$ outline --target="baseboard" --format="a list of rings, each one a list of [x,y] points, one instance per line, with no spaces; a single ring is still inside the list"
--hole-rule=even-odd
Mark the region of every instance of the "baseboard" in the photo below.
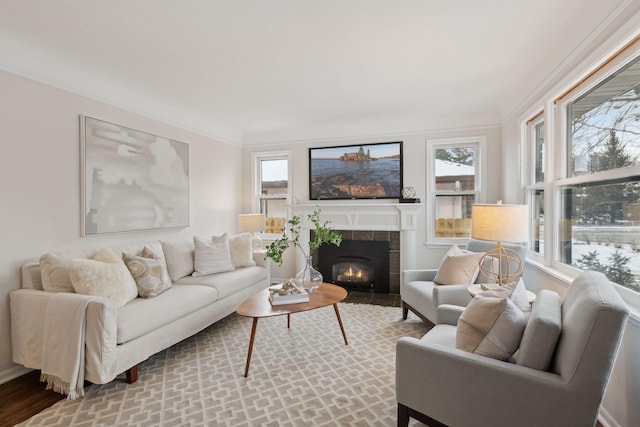
[[[599,412],[598,416],[598,420],[602,425],[604,427],[622,427],[613,417],[603,406],[601,406]]]
[[[33,370],[20,366],[16,366],[14,367],[0,372],[0,384],[3,384],[11,380],[26,374]]]

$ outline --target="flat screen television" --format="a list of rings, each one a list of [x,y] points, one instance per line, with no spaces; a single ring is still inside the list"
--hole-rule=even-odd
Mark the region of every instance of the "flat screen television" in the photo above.
[[[311,200],[364,199],[399,199],[402,187],[402,141],[398,142],[361,144],[316,148],[309,148],[309,192]]]

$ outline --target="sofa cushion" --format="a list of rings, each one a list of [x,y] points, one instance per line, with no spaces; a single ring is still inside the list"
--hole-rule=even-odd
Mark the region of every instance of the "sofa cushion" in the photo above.
[[[192,276],[196,277],[234,270],[234,266],[231,260],[228,238],[226,233],[221,236],[213,237],[210,241],[206,241],[197,237],[194,237],[195,252],[194,257],[194,271]]]
[[[91,259],[72,259],[71,263],[70,276],[71,282],[76,293],[88,295],[99,296],[111,300],[117,307],[121,307],[138,296],[137,288],[134,280],[122,259],[109,249],[104,249],[99,252]]]
[[[434,282],[441,285],[468,284],[473,284],[479,272],[479,264],[481,259],[485,253],[465,253],[457,255],[446,255],[438,270]]]
[[[542,290],[538,294],[532,309],[531,314],[524,332],[517,355],[516,363],[523,366],[545,371],[549,368],[556,344],[561,332],[561,301],[559,295],[555,292],[548,290]]]
[[[235,268],[253,266],[257,265],[253,257],[252,244],[252,238],[251,233],[241,233],[229,237],[229,248],[232,261]]]
[[[499,272],[499,262],[497,258],[488,256],[481,260],[480,266],[481,266],[475,281],[475,284],[489,284],[496,283],[496,276],[492,274],[485,274],[485,272]]]
[[[177,240],[166,241],[162,240],[161,243],[162,248],[166,261],[169,275],[172,281],[175,281],[181,278],[192,274],[194,270],[194,253],[195,249],[193,239],[175,239]]]
[[[456,348],[485,356],[502,360],[506,360],[518,349],[527,321],[525,316],[519,308],[506,296],[489,291],[476,295],[464,310],[458,321],[456,337]]]
[[[437,324],[425,334],[420,340],[425,343],[441,345],[452,348],[456,348],[456,326],[448,324]]]
[[[172,285],[164,262],[155,254],[145,248],[142,256],[123,253],[122,258],[134,279],[136,284],[139,296],[143,298],[149,298],[154,297],[165,291]]]
[[[199,285],[213,287],[218,291],[218,298],[221,299],[250,286],[262,280],[266,280],[267,276],[267,272],[265,268],[255,266],[236,269],[232,271],[199,277],[189,276],[180,279],[173,284],[178,285]]]
[[[132,255],[149,257],[150,252],[151,253],[165,264],[166,268],[166,261],[160,240],[155,242],[139,244],[130,244],[122,246],[123,245],[110,247],[117,255],[121,256],[125,253],[132,254]]]
[[[171,288],[154,298],[148,299],[137,298],[119,309],[117,313],[117,343],[121,344],[137,338],[176,320],[210,304],[217,300],[217,291],[213,288],[202,286],[172,286]]]

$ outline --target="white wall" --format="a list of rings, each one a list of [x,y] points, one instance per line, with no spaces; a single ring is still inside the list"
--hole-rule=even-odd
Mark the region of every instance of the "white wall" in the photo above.
[[[10,329],[9,292],[20,287],[20,264],[35,260],[44,252],[86,248],[93,248],[198,234],[210,234],[236,230],[242,189],[241,149],[162,123],[26,79],[0,71],[0,190],[0,374],[0,384],[19,372],[18,366],[12,363]],[[153,231],[86,237],[80,237],[80,192],[79,117],[80,113],[187,143],[190,147],[190,227],[163,231]]]
[[[503,175],[502,188],[505,200],[509,202],[523,202],[519,172],[523,123],[532,118],[547,105],[549,111],[553,110],[553,101],[585,76],[640,32],[640,4],[629,2],[630,13],[610,19],[599,33],[593,35],[556,73],[509,118],[503,124],[502,130],[503,150]],[[600,419],[605,426],[625,426],[640,425],[640,408],[637,404],[640,398],[640,298],[625,299],[630,304],[633,311],[631,318],[627,325],[618,357],[605,394]],[[528,287],[535,291],[544,288],[555,290],[563,296],[571,280],[546,267],[541,263],[528,263],[524,277]],[[546,128],[553,123],[553,115],[545,115]],[[551,140],[547,140],[548,147]]]
[[[321,207],[324,201],[309,201],[308,148],[312,146],[316,147],[384,142],[403,141],[403,185],[414,187],[423,204],[419,212],[416,251],[417,268],[432,268],[437,267],[448,247],[427,247],[426,210],[432,207],[427,198],[426,191],[427,170],[426,166],[426,140],[431,139],[476,136],[486,136],[487,176],[487,201],[494,201],[500,198],[501,166],[501,157],[500,128],[491,127],[489,128],[450,130],[408,134],[400,134],[313,142],[299,141],[287,144],[265,146],[245,147],[243,158],[245,170],[251,171],[251,153],[281,150],[291,150],[293,154],[293,170],[292,191],[294,204],[316,203]],[[249,212],[251,207],[251,179],[245,179],[243,193],[248,196],[244,201],[244,208]],[[281,269],[272,273],[272,277],[284,277],[288,274],[295,274],[293,265],[285,263]],[[398,203],[397,199],[381,200],[363,201],[374,203]],[[342,203],[349,205],[352,201],[333,201],[329,203]],[[357,203],[364,203],[361,199]],[[246,178],[250,175],[247,171]]]

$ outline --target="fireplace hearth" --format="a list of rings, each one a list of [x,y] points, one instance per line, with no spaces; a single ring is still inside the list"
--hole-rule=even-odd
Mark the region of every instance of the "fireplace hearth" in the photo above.
[[[318,249],[318,263],[317,267],[323,276],[325,282],[333,283],[350,290],[369,291],[376,293],[389,293],[389,241],[344,240],[340,246],[324,245]]]

